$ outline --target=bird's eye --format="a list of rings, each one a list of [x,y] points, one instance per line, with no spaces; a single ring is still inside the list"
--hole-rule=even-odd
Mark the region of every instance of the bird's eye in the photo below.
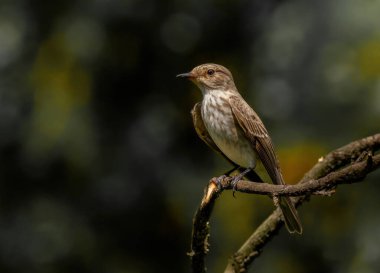
[[[211,69],[210,68],[207,72],[207,74],[211,76],[212,75],[215,73],[215,70]]]

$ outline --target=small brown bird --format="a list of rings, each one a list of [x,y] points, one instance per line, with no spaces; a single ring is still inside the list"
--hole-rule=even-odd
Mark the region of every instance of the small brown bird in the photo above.
[[[203,101],[196,104],[192,110],[193,122],[198,136],[210,147],[224,156],[230,162],[235,166],[246,169],[234,178],[233,183],[235,184],[244,176],[253,171],[260,175],[262,181],[269,182],[269,180],[275,184],[285,184],[281,172],[272,142],[264,125],[256,113],[247,103],[239,93],[235,85],[231,72],[226,68],[220,65],[208,63],[200,65],[196,67],[190,72],[177,75],[177,77],[187,78],[194,82],[200,89],[203,95]],[[282,211],[287,229],[291,233],[302,233],[302,226],[295,208],[289,197],[280,197],[279,205]],[[266,175],[267,179],[263,179]]]

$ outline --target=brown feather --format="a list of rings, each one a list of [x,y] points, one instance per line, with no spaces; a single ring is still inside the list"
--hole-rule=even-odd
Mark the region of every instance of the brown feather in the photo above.
[[[263,123],[253,109],[239,96],[235,95],[236,96],[231,96],[229,100],[234,117],[246,136],[251,142],[253,147],[268,173],[271,179],[274,184],[285,184],[281,172],[278,160],[275,154],[273,144]],[[296,232],[300,234],[302,233],[302,226],[298,216],[298,214],[290,198],[288,197],[281,197],[279,204],[283,213],[286,226],[290,233]]]
[[[241,97],[235,96],[231,96],[229,100],[231,107],[233,113],[235,118],[243,131],[245,135],[251,142],[255,151],[256,151],[259,158],[261,160],[271,179],[274,184],[284,184],[281,173],[278,161],[274,151],[274,147],[266,129],[263,123],[258,116],[254,111]]]

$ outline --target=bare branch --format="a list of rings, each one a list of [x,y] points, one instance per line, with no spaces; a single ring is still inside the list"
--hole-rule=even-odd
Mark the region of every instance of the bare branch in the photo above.
[[[208,250],[209,245],[208,240],[210,235],[209,230],[209,221],[213,208],[215,202],[217,198],[220,191],[214,182],[212,179],[205,189],[204,196],[201,202],[200,206],[197,210],[194,216],[193,223],[192,237],[191,246],[191,252],[187,254],[191,257],[192,265],[193,272],[206,272],[206,269],[204,259],[205,255],[208,253],[209,249]]]
[[[263,183],[256,183],[248,181],[239,181],[237,184],[237,191],[275,196],[276,195],[301,196],[295,199],[296,205],[300,205],[310,194],[327,195],[332,193],[337,185],[357,182],[365,178],[368,173],[380,167],[380,155],[371,156],[380,148],[380,133],[372,136],[353,142],[332,152],[320,159],[316,165],[308,172],[298,184],[294,185],[275,185]],[[230,179],[223,179],[220,183],[216,183],[213,177],[205,189],[205,193],[200,206],[195,214],[193,222],[193,228],[190,257],[191,256],[193,273],[206,272],[204,258],[208,252],[209,222],[214,204],[221,191],[225,189],[231,189]],[[237,252],[233,255],[229,261],[225,272],[246,272],[249,265],[255,258],[259,256],[263,248],[279,230],[283,224],[281,212],[277,209],[263,222]]]
[[[321,195],[321,193],[330,191],[340,184],[349,184],[361,181],[370,172],[380,167],[380,155],[373,156],[369,154],[366,159],[362,161],[354,163],[336,171],[330,173],[322,178],[310,180],[303,183],[292,185],[277,185],[265,183],[261,183],[241,180],[236,185],[236,191],[263,195],[278,196],[298,196],[314,194]],[[227,178],[222,181],[222,189],[232,189],[231,178]]]
[[[293,200],[297,206],[301,205],[310,195],[315,193],[320,194],[322,190],[327,190],[327,194],[333,188],[340,184],[348,184],[362,181],[368,173],[380,167],[380,155],[376,155],[374,158],[370,157],[366,160],[352,164],[340,170],[331,173],[319,179],[307,181],[299,184],[286,186],[283,191],[281,185],[279,190],[272,189],[267,192],[262,191],[261,194],[274,194],[294,196],[303,195]],[[281,211],[277,209],[262,223],[250,237],[234,255],[229,261],[225,272],[245,272],[250,264],[261,254],[263,247],[267,244],[283,225]],[[230,271],[232,267],[235,271]]]
[[[307,172],[298,184],[303,184],[309,181],[326,176],[330,173],[341,168],[362,157],[364,152],[369,151],[373,154],[380,149],[380,133],[372,136],[355,141],[338,149],[319,159],[318,163]],[[250,264],[259,256],[263,248],[273,237],[282,226],[281,212],[277,209],[263,222],[232,257],[229,261],[225,272],[245,272]],[[305,195],[294,199],[296,206],[300,205],[309,198],[309,195]],[[367,173],[376,169],[368,169]],[[231,271],[232,267],[235,271]]]

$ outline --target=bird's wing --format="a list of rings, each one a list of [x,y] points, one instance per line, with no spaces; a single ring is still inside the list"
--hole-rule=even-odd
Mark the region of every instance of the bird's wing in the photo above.
[[[256,151],[258,156],[265,168],[274,184],[285,184],[281,172],[277,158],[274,151],[273,145],[264,125],[258,116],[250,106],[240,97],[236,96],[232,96],[229,100],[234,117],[246,136],[251,142],[253,147]],[[296,210],[290,198],[291,197],[281,197],[280,200],[279,205],[283,213],[285,223],[290,233],[296,232],[300,234],[302,233],[302,226]]]
[[[237,165],[229,159],[219,148],[215,143],[208,132],[203,121],[201,114],[201,103],[199,102],[197,103],[196,103],[191,111],[191,113],[195,130],[199,137],[211,148],[215,151],[222,155],[222,156],[234,166],[238,166]]]
[[[244,133],[247,138],[249,139],[259,158],[263,164],[271,179],[273,183],[278,184],[284,184],[279,165],[277,158],[275,154],[273,144],[263,123],[258,116],[250,106],[240,97],[236,96],[232,96],[229,100],[230,105],[235,119]]]

